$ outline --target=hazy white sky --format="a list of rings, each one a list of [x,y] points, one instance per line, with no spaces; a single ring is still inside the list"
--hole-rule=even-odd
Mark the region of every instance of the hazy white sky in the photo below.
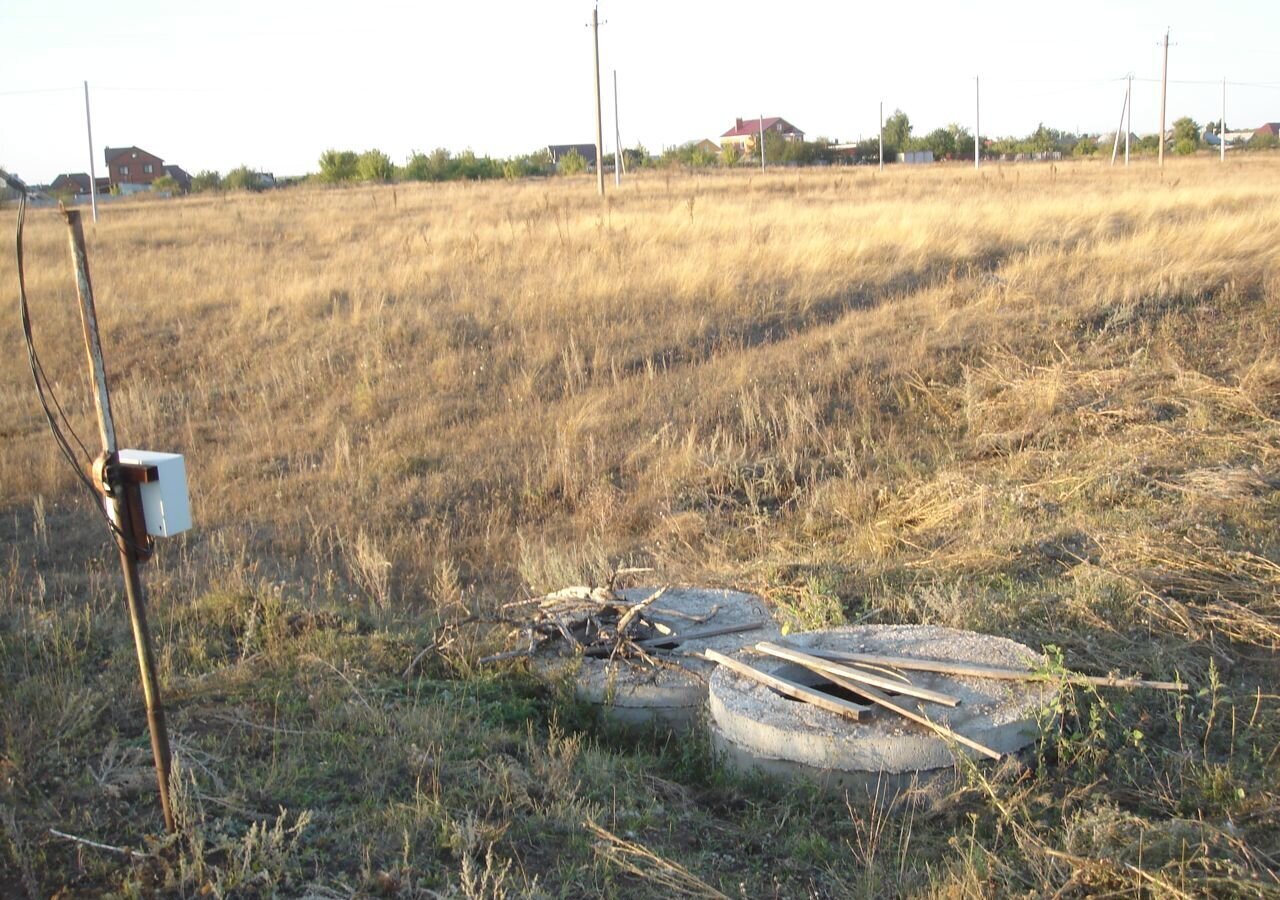
[[[382,149],[399,163],[412,151],[444,147],[504,157],[550,144],[594,140],[590,2],[448,2],[234,0],[113,3],[108,0],[4,0],[0,7],[0,163],[34,183],[88,167],[81,81],[90,82],[96,157],[101,172],[103,146],[138,145],[193,172],[246,165],[284,175],[314,171],[323,149]],[[611,70],[617,69],[623,144],[661,147],[723,133],[737,116],[782,115],[812,136],[852,139],[876,133],[878,104],[907,111],[918,135],[955,121],[973,127],[975,73],[982,77],[982,132],[990,136],[1027,133],[1040,122],[1066,130],[1111,131],[1119,120],[1126,72],[1138,76],[1134,86],[1134,131],[1156,131],[1159,105],[1160,37],[1171,26],[1169,118],[1217,119],[1226,76],[1229,128],[1280,120],[1280,3],[1275,0],[1149,0],[1061,3],[1008,0],[979,4],[909,0],[858,3],[815,0],[762,4],[716,0],[602,0],[600,8],[607,147],[613,147]]]

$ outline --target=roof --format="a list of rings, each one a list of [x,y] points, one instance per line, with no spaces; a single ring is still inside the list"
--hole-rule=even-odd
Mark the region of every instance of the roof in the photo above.
[[[548,145],[548,151],[551,156],[553,163],[557,163],[561,158],[570,152],[575,151],[582,156],[589,166],[594,166],[596,161],[596,149],[594,143],[588,144]]]
[[[770,130],[780,123],[783,127],[782,131],[786,133],[800,133],[800,130],[790,123],[780,117],[764,117],[763,121],[758,117],[751,119],[736,119],[734,127],[722,134],[721,137],[736,137],[758,135],[761,130]]]
[[[1255,130],[1255,133],[1267,133],[1280,136],[1280,123],[1274,122],[1265,123]]]
[[[64,173],[58,175],[53,181],[50,186],[51,190],[57,191],[70,184],[74,185],[78,193],[89,193],[91,188],[90,179],[88,173]]]
[[[104,148],[105,161],[109,165],[117,158],[126,153],[135,153],[154,158],[163,162],[161,158],[136,146],[131,146],[127,147],[119,147],[115,148],[109,147]]]

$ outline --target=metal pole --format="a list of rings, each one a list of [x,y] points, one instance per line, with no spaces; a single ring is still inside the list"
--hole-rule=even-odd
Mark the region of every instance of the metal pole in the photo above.
[[[95,389],[94,399],[105,460],[106,502],[107,512],[119,533],[116,537],[124,576],[127,602],[136,648],[158,783],[161,807],[166,829],[172,833],[176,827],[170,800],[170,749],[146,615],[144,593],[136,550],[132,542],[120,536],[133,534],[123,478],[117,460],[117,443],[80,214],[79,210],[66,210],[64,214],[68,227],[84,336],[92,381]]]
[[[979,76],[975,76],[975,133],[974,162],[976,171],[980,166],[980,91]]]
[[[1167,73],[1169,38],[1169,28],[1164,38],[1164,57],[1162,79],[1160,122],[1158,159],[1160,167],[1163,167],[1164,156],[1165,134],[1167,87]]]
[[[879,170],[883,171],[884,162],[883,133],[883,126],[884,122],[883,115],[883,101],[880,101],[879,108]]]
[[[1113,151],[1110,164],[1114,167],[1118,153],[1120,134],[1120,130],[1124,128],[1125,117],[1129,100],[1128,93],[1126,92],[1119,124],[1113,140]]]
[[[761,171],[764,171],[766,167],[765,156],[764,130],[763,119],[763,115],[760,113],[759,120],[759,134],[761,161]]]
[[[1131,101],[1132,91],[1132,73],[1130,73],[1127,80],[1126,101],[1125,146],[1125,166],[1128,167],[1130,159],[1130,139],[1132,132],[1132,105]]]
[[[93,223],[97,224],[98,219],[95,157],[91,127],[89,97],[87,79],[84,83],[86,122],[89,149],[90,171],[90,191]]]
[[[592,19],[594,50],[595,78],[596,128],[596,162],[598,194],[603,197],[605,193],[605,184],[603,166],[602,116],[599,55],[598,26],[598,6],[593,8]]]
[[[1226,100],[1226,79],[1225,75],[1223,79],[1222,98],[1222,110],[1219,129],[1220,162],[1225,163],[1225,158],[1226,142],[1225,135],[1226,131],[1225,124]]]
[[[621,145],[618,103],[617,72],[613,70],[614,103],[615,119],[615,187],[620,186],[622,170],[624,163],[624,156]]]

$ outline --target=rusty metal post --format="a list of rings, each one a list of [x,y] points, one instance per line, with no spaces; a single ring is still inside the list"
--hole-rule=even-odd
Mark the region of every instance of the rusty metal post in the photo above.
[[[118,530],[115,536],[124,575],[127,602],[138,659],[165,828],[171,833],[176,830],[170,799],[171,754],[146,615],[144,591],[139,572],[138,551],[129,537],[133,534],[125,483],[117,458],[118,446],[112,415],[105,367],[96,315],[80,213],[75,210],[65,210],[84,335],[94,392],[94,398],[103,450],[102,469],[108,515]]]

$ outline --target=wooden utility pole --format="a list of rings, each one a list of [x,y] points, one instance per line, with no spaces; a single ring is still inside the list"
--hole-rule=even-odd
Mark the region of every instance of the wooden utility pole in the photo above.
[[[1113,140],[1113,151],[1111,159],[1111,165],[1114,166],[1117,158],[1120,138],[1120,132],[1125,126],[1125,119],[1129,103],[1129,95],[1128,90],[1126,90],[1119,124]],[[1126,138],[1126,148],[1127,146],[1127,136]],[[1127,153],[1126,155],[1126,165],[1127,163]]]
[[[592,11],[592,25],[594,49],[594,76],[596,115],[596,135],[595,139],[597,180],[598,194],[603,197],[605,193],[605,184],[603,164],[602,114],[598,30],[598,4]]]
[[[106,508],[118,547],[125,581],[126,597],[138,659],[165,829],[174,833],[176,826],[170,799],[170,749],[146,615],[144,591],[139,572],[139,558],[131,509],[127,501],[125,480],[118,458],[118,448],[80,214],[79,210],[65,210],[86,348],[103,453],[100,459],[101,487],[105,493]]]
[[[1169,29],[1167,28],[1164,38],[1163,66],[1161,96],[1159,143],[1158,157],[1159,165],[1162,169],[1165,153],[1165,134],[1167,87],[1168,52],[1169,44]]]
[[[91,127],[89,96],[87,79],[84,84],[86,123],[90,160],[90,191],[93,223],[97,224],[98,218],[95,155]]]

